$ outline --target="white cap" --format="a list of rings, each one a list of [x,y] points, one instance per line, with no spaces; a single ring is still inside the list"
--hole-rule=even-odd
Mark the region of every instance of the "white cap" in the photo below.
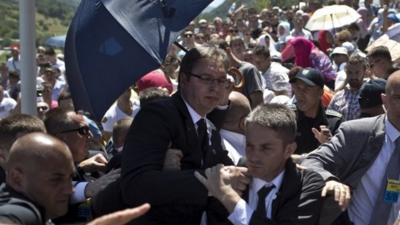
[[[348,50],[344,47],[338,47],[334,48],[334,49],[330,55],[331,57],[336,54],[340,54],[348,56]]]

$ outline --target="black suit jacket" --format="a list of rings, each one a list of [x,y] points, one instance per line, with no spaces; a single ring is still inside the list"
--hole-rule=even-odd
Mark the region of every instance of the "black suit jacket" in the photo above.
[[[202,170],[220,163],[227,164],[233,164],[227,155],[226,151],[222,149],[220,136],[217,131],[213,129],[211,141],[213,145],[204,158],[194,124],[183,100],[178,92],[170,98],[150,103],[141,109],[135,118],[127,137],[123,152],[122,163],[122,173],[121,186],[122,196],[126,204],[133,206],[147,202],[152,205],[150,212],[135,222],[139,224],[171,224],[192,225],[199,224],[201,215],[207,203],[207,190],[194,176],[194,170]],[[162,171],[165,154],[169,147],[180,149],[183,153],[180,171]]]
[[[304,169],[300,169],[290,160],[288,160],[285,169],[284,177],[276,198],[272,203],[272,207],[271,220],[264,216],[261,218],[254,218],[258,222],[255,224],[266,225],[318,225],[319,221],[320,211],[322,203],[321,195],[321,191],[325,183],[319,174],[310,170]],[[247,196],[243,197],[247,199]]]

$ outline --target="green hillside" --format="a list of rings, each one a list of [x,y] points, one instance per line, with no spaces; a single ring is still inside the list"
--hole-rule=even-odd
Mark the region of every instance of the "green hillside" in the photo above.
[[[38,43],[42,43],[50,36],[65,34],[76,8],[79,3],[79,0],[36,0],[36,34]],[[6,46],[10,40],[19,38],[19,26],[18,19],[19,21],[18,0],[0,0],[0,39],[3,39],[3,45]]]
[[[217,16],[222,17],[226,17],[229,9],[234,1],[235,2],[237,7],[243,4],[248,7],[253,7],[261,11],[263,8],[275,6],[284,7],[289,7],[293,5],[298,4],[299,0],[225,0],[225,2],[223,3],[218,7],[210,12],[204,13],[200,16],[203,18],[211,19]]]

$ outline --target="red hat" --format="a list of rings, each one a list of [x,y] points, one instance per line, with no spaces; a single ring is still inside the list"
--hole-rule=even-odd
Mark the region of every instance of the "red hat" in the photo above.
[[[154,70],[144,76],[137,81],[136,84],[137,87],[139,92],[147,88],[156,87],[166,88],[170,94],[172,93],[173,89],[172,83],[168,80],[164,73],[160,70]]]

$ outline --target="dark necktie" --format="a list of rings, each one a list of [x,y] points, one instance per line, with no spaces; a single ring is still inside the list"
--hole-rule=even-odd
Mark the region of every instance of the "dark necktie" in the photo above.
[[[249,225],[253,225],[258,224],[262,221],[265,221],[266,216],[267,217],[266,213],[265,200],[268,195],[272,189],[274,189],[275,186],[273,184],[272,186],[266,187],[265,186],[260,189],[257,193],[258,195],[258,201],[256,210],[253,212]]]
[[[206,123],[204,119],[200,119],[196,124],[197,124],[197,131],[199,143],[200,143],[203,155],[203,159],[207,151],[209,143],[208,139],[207,128]]]
[[[393,153],[388,164],[387,165],[385,173],[382,180],[379,193],[377,197],[371,219],[369,225],[383,224],[387,224],[391,210],[394,203],[388,203],[384,202],[384,196],[388,179],[393,179],[397,180],[399,178],[400,170],[400,136],[395,142],[395,148]]]

